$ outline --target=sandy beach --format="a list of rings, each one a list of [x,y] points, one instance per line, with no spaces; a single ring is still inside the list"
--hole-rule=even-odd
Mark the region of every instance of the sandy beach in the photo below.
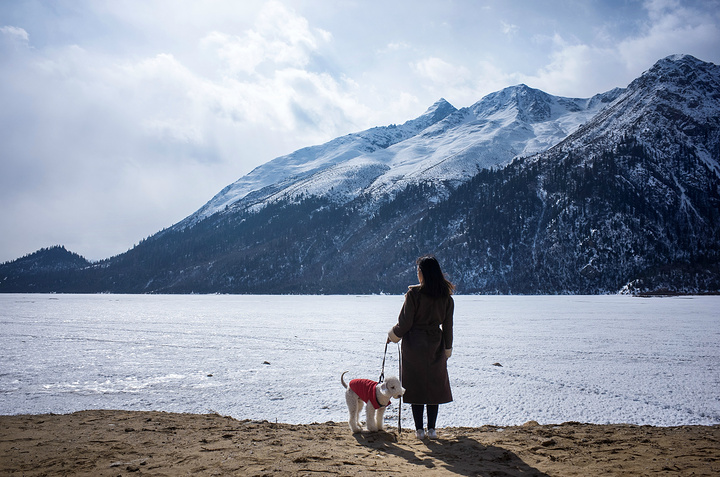
[[[439,439],[418,441],[409,428],[399,434],[394,427],[378,433],[351,434],[346,423],[331,422],[305,425],[293,425],[263,421],[241,421],[215,414],[204,415],[125,411],[95,410],[63,415],[32,415],[0,416],[0,475],[85,475],[92,476],[153,475],[160,476],[205,475],[270,476],[285,475],[327,475],[350,476],[369,475],[556,476],[639,475],[720,475],[720,426],[695,426],[661,427],[625,425],[595,425],[569,422],[557,425],[538,425],[532,421],[516,427],[443,428],[439,430]]]

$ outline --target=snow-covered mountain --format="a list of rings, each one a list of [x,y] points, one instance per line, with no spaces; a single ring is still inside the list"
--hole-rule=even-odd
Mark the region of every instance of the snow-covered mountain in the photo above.
[[[269,202],[306,196],[325,196],[340,204],[349,202],[364,193],[377,198],[385,194],[393,195],[410,184],[432,182],[440,188],[447,184],[452,186],[467,181],[481,169],[505,165],[517,156],[526,156],[545,150],[561,141],[620,95],[622,90],[618,89],[586,99],[556,97],[524,85],[517,85],[489,95],[469,107],[458,110],[443,99],[432,105],[423,115],[400,126],[379,127],[341,137],[322,145],[305,148],[262,165],[224,189],[198,211],[177,225],[182,228],[230,208],[234,210],[258,209]]]
[[[471,261],[476,265],[466,270],[465,280],[481,289],[502,290],[512,281],[514,290],[563,292],[581,289],[611,291],[625,281],[624,291],[644,292],[662,289],[687,293],[720,289],[720,67],[687,55],[675,55],[661,60],[632,83],[607,107],[556,146],[505,168],[503,182],[519,181],[531,191],[520,199],[509,198],[513,204],[511,214],[520,216],[509,225],[511,239],[498,250],[482,252]],[[472,230],[463,234],[473,237],[487,235],[481,230]],[[459,214],[471,218],[476,212],[466,209]]]
[[[718,151],[707,150],[709,135],[719,118],[720,81],[717,65],[705,63],[689,55],[673,55],[659,61],[650,69],[630,84],[623,94],[619,96],[613,108],[608,108],[594,118],[590,126],[579,132],[583,142],[589,146],[597,147],[596,140],[603,135],[606,143],[618,141],[618,134],[612,134],[612,131],[631,133],[643,144],[664,154],[677,154],[681,145],[694,148],[700,159],[712,169],[720,172]],[[669,135],[673,137],[678,136],[673,149]]]
[[[458,110],[442,99],[421,116],[402,125],[373,128],[274,159],[227,187],[197,212],[176,225],[145,240],[126,253],[93,265],[54,266],[47,252],[0,266],[0,291],[36,291],[154,293],[402,293],[415,279],[415,259],[423,253],[435,253],[461,293],[588,293],[637,292],[720,293],[720,67],[684,54],[663,59],[626,87],[585,99],[558,98],[520,84],[489,95],[469,107]]]
[[[391,146],[412,137],[457,110],[449,103],[442,98],[430,107],[424,114],[399,126],[378,127],[334,139],[322,145],[303,148],[288,155],[282,156],[258,167],[242,178],[226,187],[199,210],[180,223],[179,227],[185,227],[232,206],[250,208],[287,193],[299,183],[305,183],[318,174],[358,157],[368,155]],[[356,181],[361,182],[361,171],[357,171]]]

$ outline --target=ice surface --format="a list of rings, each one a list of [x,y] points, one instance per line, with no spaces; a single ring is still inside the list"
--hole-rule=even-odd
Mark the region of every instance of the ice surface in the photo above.
[[[123,409],[202,413],[215,412],[241,419],[265,419],[273,422],[302,423],[348,420],[339,375],[347,369],[350,377],[379,378],[387,330],[394,324],[403,301],[401,296],[175,296],[91,295],[0,295],[0,414],[63,413],[86,409]],[[623,296],[457,296],[456,305],[455,346],[449,369],[455,401],[440,407],[439,426],[518,425],[532,419],[544,424],[570,421],[659,425],[720,424],[720,297],[699,297],[642,299]],[[398,373],[398,347],[392,344],[387,348],[386,375]],[[386,413],[387,425],[397,425],[397,402]],[[412,427],[408,405],[402,409],[403,427]]]

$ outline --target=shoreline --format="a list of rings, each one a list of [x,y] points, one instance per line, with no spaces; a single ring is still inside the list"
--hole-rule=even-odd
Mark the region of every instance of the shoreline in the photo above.
[[[130,475],[233,475],[252,476],[275,475],[335,475],[358,476],[373,472],[382,475],[491,475],[583,476],[588,475],[720,475],[720,425],[659,427],[624,424],[588,424],[572,422],[539,425],[532,421],[520,426],[453,427],[438,429],[439,439],[418,441],[410,428],[399,434],[391,422],[385,431],[352,435],[346,422],[330,422],[298,425],[236,419],[216,414],[185,414],[151,411],[90,410],[68,414],[0,415],[0,475],[84,475],[107,476]]]

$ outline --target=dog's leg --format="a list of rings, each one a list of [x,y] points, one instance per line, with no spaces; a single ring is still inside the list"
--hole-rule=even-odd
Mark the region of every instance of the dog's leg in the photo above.
[[[359,406],[360,401],[356,393],[349,389],[346,392],[346,402],[348,407],[349,421],[349,425],[353,433],[358,433],[362,430],[359,424],[358,419],[358,415],[360,411]]]
[[[383,430],[384,428],[384,414],[386,407],[382,407],[377,410],[375,414],[376,418],[376,426],[377,430]]]
[[[366,405],[366,422],[368,430],[373,432],[378,431],[376,416],[377,410],[368,402]]]
[[[365,404],[358,396],[356,403],[357,401],[357,405],[356,409],[357,409],[355,421],[357,424],[358,428],[358,432],[362,432],[362,424],[360,423],[360,419],[361,413]]]

